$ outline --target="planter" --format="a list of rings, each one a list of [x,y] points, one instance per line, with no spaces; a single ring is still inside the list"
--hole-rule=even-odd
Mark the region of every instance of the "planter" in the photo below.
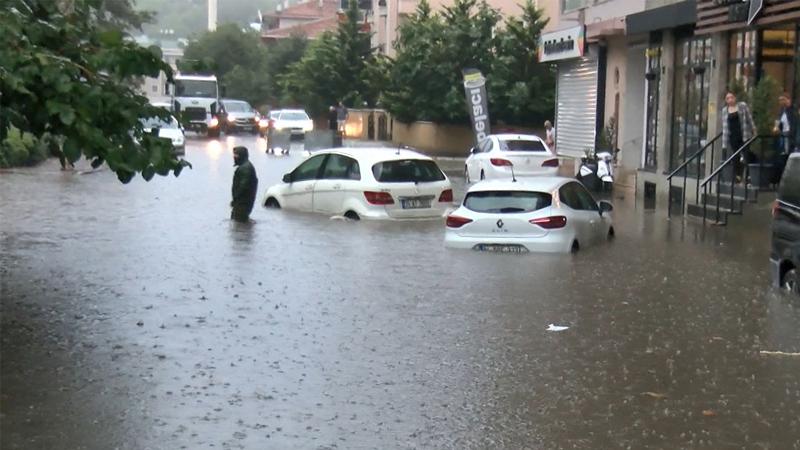
[[[773,181],[775,172],[775,167],[771,164],[764,163],[763,165],[757,164],[748,164],[750,183],[753,186],[759,189],[767,189]]]

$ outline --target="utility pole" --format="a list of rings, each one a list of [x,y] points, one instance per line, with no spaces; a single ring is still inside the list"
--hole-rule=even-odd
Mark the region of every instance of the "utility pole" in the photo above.
[[[208,31],[215,31],[217,27],[217,0],[208,0]]]

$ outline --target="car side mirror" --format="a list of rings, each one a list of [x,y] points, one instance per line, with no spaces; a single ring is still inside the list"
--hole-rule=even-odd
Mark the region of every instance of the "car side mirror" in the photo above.
[[[477,147],[472,147],[470,150],[470,154],[474,154],[478,153],[478,151]]]
[[[609,213],[609,212],[613,211],[613,206],[610,202],[603,200],[602,200],[598,202],[598,205],[601,215],[605,213]]]
[[[283,176],[282,181],[285,183],[292,183],[292,174],[290,173],[288,173]]]

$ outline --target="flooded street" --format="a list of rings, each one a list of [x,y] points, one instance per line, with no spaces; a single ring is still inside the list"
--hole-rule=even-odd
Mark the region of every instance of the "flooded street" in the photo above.
[[[754,206],[725,229],[667,220],[663,211],[645,212],[628,193],[614,197],[616,241],[572,255],[501,255],[444,249],[443,222],[348,222],[261,208],[263,192],[299,161],[299,151],[285,157],[264,154],[264,140],[231,136],[217,141],[189,140],[186,157],[194,166],[177,177],[161,177],[122,185],[110,171],[61,173],[55,160],[37,168],[0,173],[0,294],[0,446],[4,449],[188,449],[211,448],[278,449],[684,449],[800,449],[800,357],[760,355],[760,351],[800,352],[800,304],[768,288],[769,205]],[[252,226],[233,225],[228,219],[233,145],[247,145],[260,179]],[[445,162],[459,197],[464,190],[461,164]],[[546,331],[549,324],[570,327],[562,331]]]

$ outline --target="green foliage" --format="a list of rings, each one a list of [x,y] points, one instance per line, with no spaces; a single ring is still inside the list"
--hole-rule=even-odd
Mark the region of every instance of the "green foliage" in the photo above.
[[[427,1],[423,0],[418,6],[417,11],[399,28],[400,37],[397,42],[397,54],[389,73],[388,89],[384,92],[384,104],[400,121],[428,120],[438,122],[465,122],[468,117],[464,97],[462,70],[466,68],[478,68],[487,79],[492,120],[529,125],[552,117],[554,101],[554,75],[547,64],[538,64],[536,50],[541,32],[547,22],[531,0],[522,5],[522,16],[508,18],[501,30],[499,13],[482,0],[457,0],[440,14],[432,13]]]
[[[750,98],[750,104],[756,129],[759,134],[769,134],[773,127],[773,123],[777,115],[777,99],[779,95],[779,88],[775,80],[769,76],[763,76],[753,89]]]
[[[7,134],[6,139],[0,143],[0,168],[35,165],[43,161],[47,158],[47,147],[45,143],[31,134],[26,132],[21,132],[17,127],[9,127]]]
[[[215,74],[227,90],[227,97],[245,100],[256,106],[268,103],[275,103],[283,96],[277,79],[289,66],[300,59],[304,53],[307,41],[304,37],[297,36],[286,39],[266,48],[261,43],[257,32],[243,31],[238,25],[229,24],[219,27],[215,32],[207,32],[189,44],[185,50],[183,59],[179,63],[179,69],[186,73]]]
[[[55,2],[47,0],[6,0],[0,14],[0,73],[0,140],[4,140],[11,126],[47,141],[47,145],[60,145],[68,160],[75,163],[82,155],[96,164],[106,162],[122,182],[128,182],[137,172],[167,175],[171,170],[177,175],[188,163],[174,158],[170,143],[144,135],[140,118],[151,116],[165,116],[163,111],[150,105],[145,97],[136,93],[132,80],[137,77],[156,76],[163,70],[171,77],[170,67],[162,62],[159,48],[143,48],[132,42],[110,17],[103,0],[72,0],[68,2]]]
[[[288,71],[281,79],[286,101],[301,104],[313,115],[322,114],[329,106],[341,101],[350,106],[372,105],[376,104],[379,88],[374,78],[369,78],[374,69],[369,66],[379,64],[371,48],[370,35],[362,30],[358,7],[356,1],[351,1],[344,21],[340,22],[336,32],[327,32],[309,45],[302,59],[289,67]]]
[[[538,125],[553,118],[555,101],[555,74],[550,65],[538,63],[537,50],[542,31],[549,21],[531,0],[527,0],[521,7],[522,11],[521,17],[509,17],[506,21],[504,30],[499,33],[497,54],[489,82],[490,97],[494,100],[491,111],[496,118],[505,122],[524,125]]]

